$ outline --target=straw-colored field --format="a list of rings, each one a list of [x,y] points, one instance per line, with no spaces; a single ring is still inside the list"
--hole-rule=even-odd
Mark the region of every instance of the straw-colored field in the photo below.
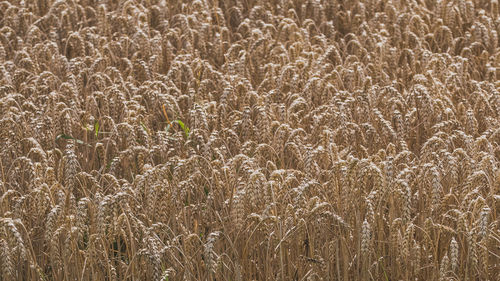
[[[194,1],[158,0],[13,0],[0,2],[0,280],[235,280],[325,280],[500,280],[500,20],[498,0],[198,0]]]

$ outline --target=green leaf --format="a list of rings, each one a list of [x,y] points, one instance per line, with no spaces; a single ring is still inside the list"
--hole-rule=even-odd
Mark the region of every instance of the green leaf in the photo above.
[[[86,143],[81,140],[75,138],[71,136],[63,134],[61,134],[57,136],[55,140],[57,141],[58,140],[62,138],[65,139],[71,139],[76,141],[74,142],[84,145],[86,145],[90,147],[92,146]]]
[[[96,120],[94,125],[95,135],[97,138],[98,136],[99,128],[99,124],[97,120]]]
[[[185,125],[181,120],[174,120],[173,123],[176,123],[180,125],[180,126],[183,130],[187,139],[189,136],[190,129],[186,126]]]
[[[149,134],[149,132],[147,128],[143,122],[141,120],[140,124],[147,134],[148,136]]]
[[[55,140],[57,141],[58,140],[62,138],[65,139],[74,139],[73,137],[63,134],[61,134],[57,136]]]

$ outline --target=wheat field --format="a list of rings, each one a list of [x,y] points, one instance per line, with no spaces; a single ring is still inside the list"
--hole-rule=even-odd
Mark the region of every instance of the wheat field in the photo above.
[[[498,0],[198,0],[192,1],[166,0],[13,0],[0,2],[0,280],[281,280],[500,280],[500,17]]]

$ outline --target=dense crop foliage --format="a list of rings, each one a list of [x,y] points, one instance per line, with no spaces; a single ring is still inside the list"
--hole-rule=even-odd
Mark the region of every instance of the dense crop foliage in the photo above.
[[[498,0],[200,0],[192,1],[118,0],[13,0],[0,2],[0,280],[455,280],[497,280],[500,275],[500,51],[499,43],[500,21]]]

